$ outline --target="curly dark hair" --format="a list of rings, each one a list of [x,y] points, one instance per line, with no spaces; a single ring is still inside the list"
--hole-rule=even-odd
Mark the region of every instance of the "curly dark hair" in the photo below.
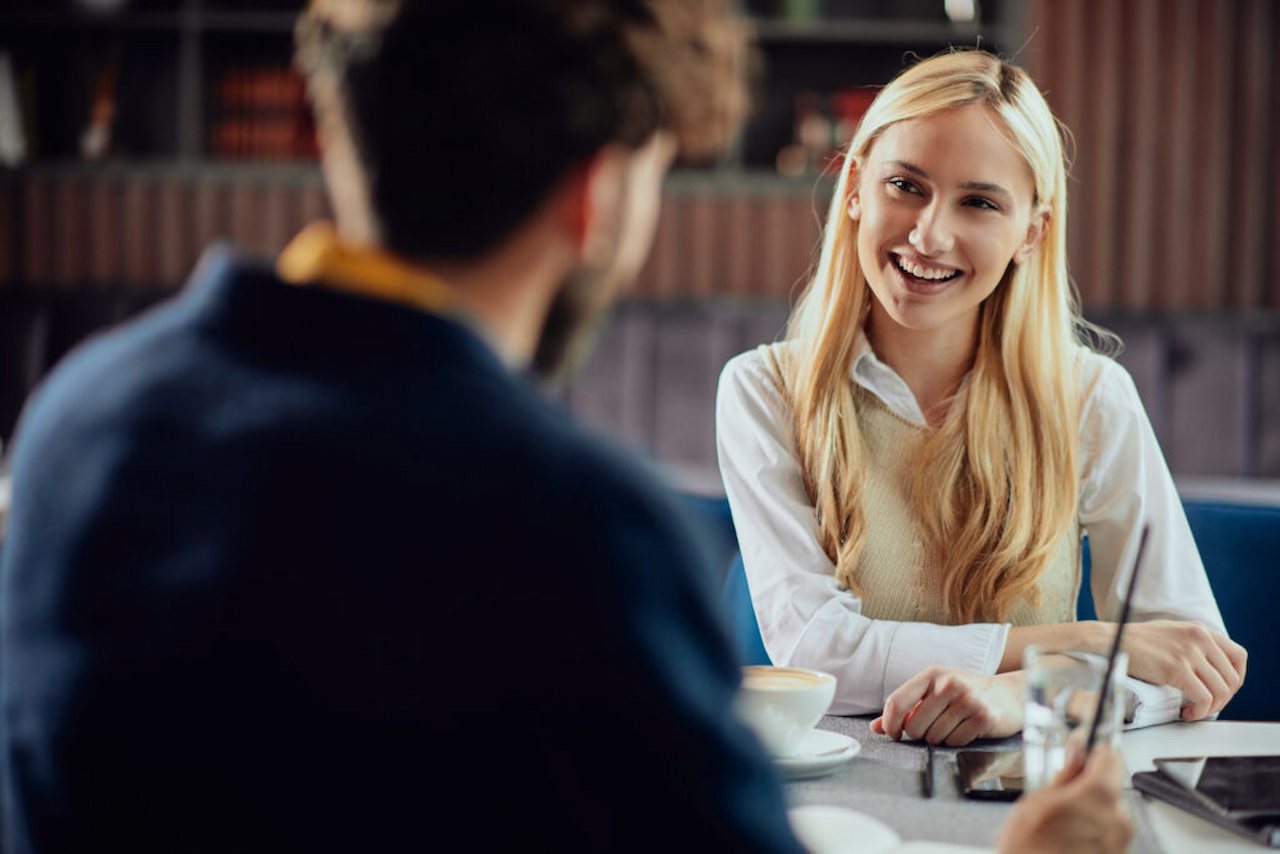
[[[727,141],[745,110],[746,36],[725,0],[313,0],[297,26],[297,63],[312,85],[329,83],[369,184],[373,213],[384,245],[407,257],[469,259],[493,247],[528,217],[567,170],[610,143],[637,148],[660,129],[673,133],[685,158],[711,155]]]

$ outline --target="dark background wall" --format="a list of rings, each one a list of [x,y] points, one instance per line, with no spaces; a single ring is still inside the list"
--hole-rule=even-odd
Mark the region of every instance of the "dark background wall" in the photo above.
[[[1280,143],[1280,15],[1273,0],[988,0],[977,22],[948,21],[941,0],[790,3],[750,0],[764,70],[754,115],[732,152],[711,166],[682,165],[669,181],[654,251],[635,289],[604,332],[596,355],[564,397],[584,419],[653,454],[708,491],[715,489],[712,401],[717,373],[729,356],[777,336],[812,260],[831,184],[818,170],[849,130],[848,114],[915,56],[980,42],[1028,66],[1075,138],[1069,228],[1071,264],[1089,318],[1119,331],[1128,345],[1121,359],[1133,373],[1175,474],[1280,479],[1280,170],[1275,155]],[[220,236],[269,257],[304,223],[327,212],[299,90],[287,71],[294,2],[242,3],[231,0],[133,0],[114,16],[92,16],[75,5],[16,0],[0,10],[0,55],[9,57],[27,143],[26,158],[0,170],[0,439],[9,440],[21,403],[49,366],[85,335],[131,315],[177,288],[204,245]],[[102,159],[85,160],[78,142],[104,99],[115,109],[112,142]]]

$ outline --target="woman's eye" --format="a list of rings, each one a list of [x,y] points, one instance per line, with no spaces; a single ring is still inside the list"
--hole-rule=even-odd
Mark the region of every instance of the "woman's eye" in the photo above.
[[[900,178],[891,178],[886,181],[888,185],[901,192],[915,194],[919,194],[919,190],[908,180]]]
[[[972,197],[964,201],[965,206],[974,207],[983,210],[997,211],[1001,209],[994,203],[988,199],[980,197]]]

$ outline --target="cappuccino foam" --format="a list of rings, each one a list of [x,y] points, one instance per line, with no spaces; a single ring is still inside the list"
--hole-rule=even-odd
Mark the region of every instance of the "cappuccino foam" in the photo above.
[[[743,687],[755,690],[781,690],[816,687],[824,684],[834,678],[826,674],[794,668],[761,666],[743,668]]]

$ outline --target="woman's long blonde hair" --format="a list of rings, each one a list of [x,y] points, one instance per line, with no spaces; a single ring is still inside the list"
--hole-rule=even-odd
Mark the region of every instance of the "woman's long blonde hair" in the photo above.
[[[832,200],[817,269],[789,320],[783,370],[805,485],[817,511],[821,542],[843,584],[857,592],[855,570],[866,539],[866,522],[860,499],[865,450],[855,407],[851,368],[856,338],[871,297],[857,254],[857,223],[847,215],[848,200],[873,144],[888,125],[970,104],[983,103],[1033,172],[1035,202],[1051,211],[1044,238],[1022,265],[1011,264],[994,292],[980,307],[978,347],[968,383],[913,465],[910,502],[941,583],[945,610],[955,622],[1003,620],[1020,600],[1038,604],[1036,581],[1076,514],[1078,479],[1079,354],[1084,327],[1066,268],[1066,172],[1062,130],[1027,73],[984,51],[970,50],[936,56],[907,69],[878,94],[855,133]]]

